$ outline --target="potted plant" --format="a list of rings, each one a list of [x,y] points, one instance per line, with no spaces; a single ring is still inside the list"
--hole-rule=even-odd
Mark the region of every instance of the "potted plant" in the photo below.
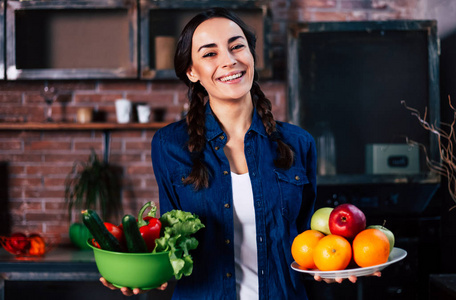
[[[79,212],[83,209],[93,209],[99,212],[104,221],[116,222],[122,211],[122,207],[120,193],[120,182],[119,173],[115,171],[114,167],[103,161],[100,161],[95,151],[92,148],[88,161],[86,162],[75,161],[73,166],[65,181],[65,199],[68,209],[69,221],[73,222],[70,226],[69,233],[71,241],[80,248],[84,249],[88,249],[86,242],[90,235],[87,229],[81,221]],[[73,213],[77,212],[77,222]]]

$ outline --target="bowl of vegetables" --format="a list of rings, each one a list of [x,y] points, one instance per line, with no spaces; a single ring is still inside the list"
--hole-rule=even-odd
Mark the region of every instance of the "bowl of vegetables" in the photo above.
[[[148,202],[140,210],[137,218],[128,214],[122,218],[122,223],[117,226],[111,223],[103,222],[95,211],[88,209],[81,212],[83,221],[93,237],[87,241],[88,246],[93,249],[95,261],[100,274],[108,281],[117,287],[139,288],[144,290],[156,288],[173,278],[179,279],[183,276],[191,275],[193,267],[193,261],[189,251],[195,249],[198,245],[198,241],[192,235],[205,226],[195,214],[178,210],[173,210],[164,214],[160,218],[156,217],[156,207],[152,202]],[[148,215],[144,214],[150,207]]]
[[[93,250],[97,267],[101,275],[108,281],[117,287],[139,288],[145,290],[156,288],[173,278],[174,272],[169,259],[169,252],[153,253],[135,253],[117,252],[100,249],[93,245],[89,239],[88,244]]]

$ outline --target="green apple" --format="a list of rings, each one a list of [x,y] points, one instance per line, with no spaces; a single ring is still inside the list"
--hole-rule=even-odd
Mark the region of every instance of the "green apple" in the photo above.
[[[387,237],[389,241],[390,245],[390,254],[394,246],[395,242],[395,238],[394,235],[391,230],[388,229],[382,225],[371,225],[366,228],[368,229],[378,229],[384,233]]]
[[[315,211],[311,219],[311,229],[319,231],[326,235],[327,235],[331,234],[328,221],[329,221],[329,217],[333,209],[332,207],[324,207]]]

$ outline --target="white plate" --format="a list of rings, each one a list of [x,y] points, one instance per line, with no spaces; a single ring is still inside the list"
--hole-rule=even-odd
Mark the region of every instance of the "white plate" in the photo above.
[[[407,256],[407,252],[402,249],[394,247],[390,254],[387,262],[386,263],[374,266],[362,268],[354,268],[336,271],[321,271],[313,269],[309,270],[305,269],[300,266],[294,261],[291,265],[292,269],[299,272],[306,273],[313,276],[318,275],[322,278],[327,279],[343,278],[347,278],[353,275],[358,277],[363,276],[369,275],[377,271],[381,271],[388,266],[399,261],[403,259]]]

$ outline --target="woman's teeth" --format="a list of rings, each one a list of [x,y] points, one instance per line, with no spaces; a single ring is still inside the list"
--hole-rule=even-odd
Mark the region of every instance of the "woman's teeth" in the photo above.
[[[220,81],[224,82],[233,80],[238,78],[242,76],[242,73],[239,73],[225,77],[221,78]]]

